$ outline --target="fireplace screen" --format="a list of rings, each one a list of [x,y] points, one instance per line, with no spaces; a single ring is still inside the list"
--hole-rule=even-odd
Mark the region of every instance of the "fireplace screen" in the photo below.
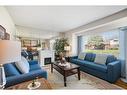
[[[51,64],[51,57],[47,58],[44,59],[44,64],[47,65],[47,64]]]

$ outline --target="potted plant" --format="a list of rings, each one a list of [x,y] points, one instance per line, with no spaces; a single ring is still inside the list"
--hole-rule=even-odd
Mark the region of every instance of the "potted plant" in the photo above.
[[[70,44],[68,44],[68,39],[66,38],[62,38],[60,39],[56,39],[55,43],[54,44],[54,48],[56,57],[60,57],[61,53],[64,55],[65,55],[65,52],[64,47]]]

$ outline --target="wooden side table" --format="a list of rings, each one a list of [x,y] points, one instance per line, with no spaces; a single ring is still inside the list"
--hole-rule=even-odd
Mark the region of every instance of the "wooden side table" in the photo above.
[[[25,82],[12,86],[11,86],[7,88],[4,88],[9,90],[10,89],[20,89],[18,90],[22,89],[27,90],[28,88],[27,87],[31,82],[32,84],[32,80]],[[39,88],[35,89],[37,90],[41,89],[40,90],[48,89],[52,89],[51,85],[50,84],[46,79],[42,78],[38,79],[38,80],[41,84]]]

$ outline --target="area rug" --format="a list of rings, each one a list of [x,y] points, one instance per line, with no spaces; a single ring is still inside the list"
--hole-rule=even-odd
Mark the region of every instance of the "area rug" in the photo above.
[[[63,76],[60,74],[55,70],[54,71],[52,74],[50,70],[50,65],[49,65],[44,68],[47,70],[48,74],[48,80],[51,85],[53,89],[70,89],[74,90],[72,89],[83,90],[91,90],[91,89],[95,90],[93,89],[98,90],[96,89],[100,90],[98,89],[110,90],[115,89],[113,90],[117,90],[124,89],[116,85],[110,83],[98,78],[91,75],[83,72],[81,70],[81,80],[78,80],[78,76],[76,75],[74,75],[67,77],[67,87],[64,87],[64,85]]]

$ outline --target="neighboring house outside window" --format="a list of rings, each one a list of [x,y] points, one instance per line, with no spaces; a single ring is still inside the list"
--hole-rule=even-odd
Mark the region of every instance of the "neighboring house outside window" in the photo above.
[[[119,32],[115,30],[115,31],[106,32],[98,33],[95,35],[89,35],[83,36],[83,40],[82,40],[84,44],[84,48],[83,48],[84,50],[82,51],[89,52],[103,54],[111,54],[116,56],[117,58],[119,55]]]

